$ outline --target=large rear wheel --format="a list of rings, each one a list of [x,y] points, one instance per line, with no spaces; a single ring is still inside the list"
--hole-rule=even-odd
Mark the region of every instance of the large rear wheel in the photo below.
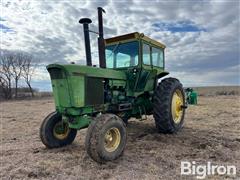
[[[42,123],[40,130],[40,137],[44,145],[49,148],[55,148],[64,146],[72,143],[76,137],[77,131],[76,129],[72,129],[68,127],[68,123],[62,121],[62,115],[56,112],[52,112],[54,113],[51,113],[46,117]]]
[[[126,129],[124,122],[117,116],[112,114],[103,114],[99,116],[94,119],[88,128],[87,134],[85,142],[85,145],[87,152],[92,159],[100,163],[102,163],[116,159],[120,156],[121,156],[124,150],[126,143],[127,136]]]
[[[174,133],[178,131],[182,128],[184,120],[185,108],[185,94],[181,83],[177,79],[173,78],[166,78],[159,84],[155,92],[153,100],[154,107],[153,108],[153,115],[155,120],[156,126],[159,131],[159,132],[166,133]]]

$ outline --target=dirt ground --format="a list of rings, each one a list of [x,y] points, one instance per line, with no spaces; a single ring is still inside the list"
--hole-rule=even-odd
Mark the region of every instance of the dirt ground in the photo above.
[[[0,143],[1,155],[0,179],[26,179],[30,178],[35,179],[167,179],[194,178],[189,176],[180,176],[180,165],[181,161],[194,161],[198,164],[206,165],[209,160],[212,164],[221,165],[236,165],[237,169],[237,177],[240,178],[240,96],[222,96],[202,97],[199,97],[199,105],[195,106],[191,106],[187,109],[184,128],[178,134],[170,135],[166,135],[157,133],[152,116],[148,116],[148,120],[140,121],[134,119],[130,120],[128,127],[128,140],[124,155],[117,160],[106,164],[100,165],[93,161],[87,154],[84,148],[84,143],[86,130],[79,130],[78,135],[73,144],[62,148],[48,150],[41,142],[39,136],[39,129],[41,122],[48,114],[54,110],[54,104],[51,99],[3,102],[0,104],[1,134],[1,145]],[[208,176],[208,178],[215,179],[230,178],[232,177],[226,176]]]

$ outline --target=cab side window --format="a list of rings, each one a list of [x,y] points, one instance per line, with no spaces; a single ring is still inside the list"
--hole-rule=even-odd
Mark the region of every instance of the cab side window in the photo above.
[[[157,49],[159,48],[152,47],[152,62],[153,66],[162,67],[164,66],[163,57],[163,50],[161,49]]]
[[[147,65],[151,65],[150,54],[150,46],[147,44],[143,43],[142,52],[143,63]]]

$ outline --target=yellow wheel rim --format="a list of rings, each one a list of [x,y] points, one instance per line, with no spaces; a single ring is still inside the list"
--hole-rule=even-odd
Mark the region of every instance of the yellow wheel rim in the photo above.
[[[181,91],[177,89],[174,93],[172,99],[172,101],[171,108],[173,121],[176,123],[179,123],[181,121],[183,113],[183,109],[182,107],[184,102],[183,99],[183,95]]]
[[[106,151],[111,152],[115,151],[118,147],[120,143],[121,139],[120,131],[116,128],[112,128],[108,130],[105,135],[104,140],[104,146],[106,150]]]
[[[70,130],[67,123],[60,122],[56,123],[56,124],[53,129],[53,133],[54,137],[60,140],[62,140],[68,137]]]

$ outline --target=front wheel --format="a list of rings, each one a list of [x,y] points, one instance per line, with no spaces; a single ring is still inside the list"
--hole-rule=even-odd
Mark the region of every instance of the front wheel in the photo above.
[[[181,83],[177,79],[173,78],[166,78],[159,84],[155,91],[153,101],[153,114],[155,121],[156,126],[159,132],[166,133],[174,133],[178,131],[182,128],[184,120],[185,110],[186,107],[185,102],[185,94]]]
[[[42,123],[40,130],[40,136],[41,140],[46,147],[51,148],[56,148],[64,146],[72,143],[76,137],[77,131],[78,130],[69,128],[68,123],[62,121],[62,115],[56,112],[52,112],[54,113],[51,113],[46,117]]]
[[[122,154],[126,145],[126,141],[127,137],[126,128],[124,123],[118,116],[111,114],[103,114],[99,116],[94,120],[92,122],[88,128],[87,134],[85,142],[85,145],[87,152],[91,158],[97,162],[102,163],[116,159]]]

